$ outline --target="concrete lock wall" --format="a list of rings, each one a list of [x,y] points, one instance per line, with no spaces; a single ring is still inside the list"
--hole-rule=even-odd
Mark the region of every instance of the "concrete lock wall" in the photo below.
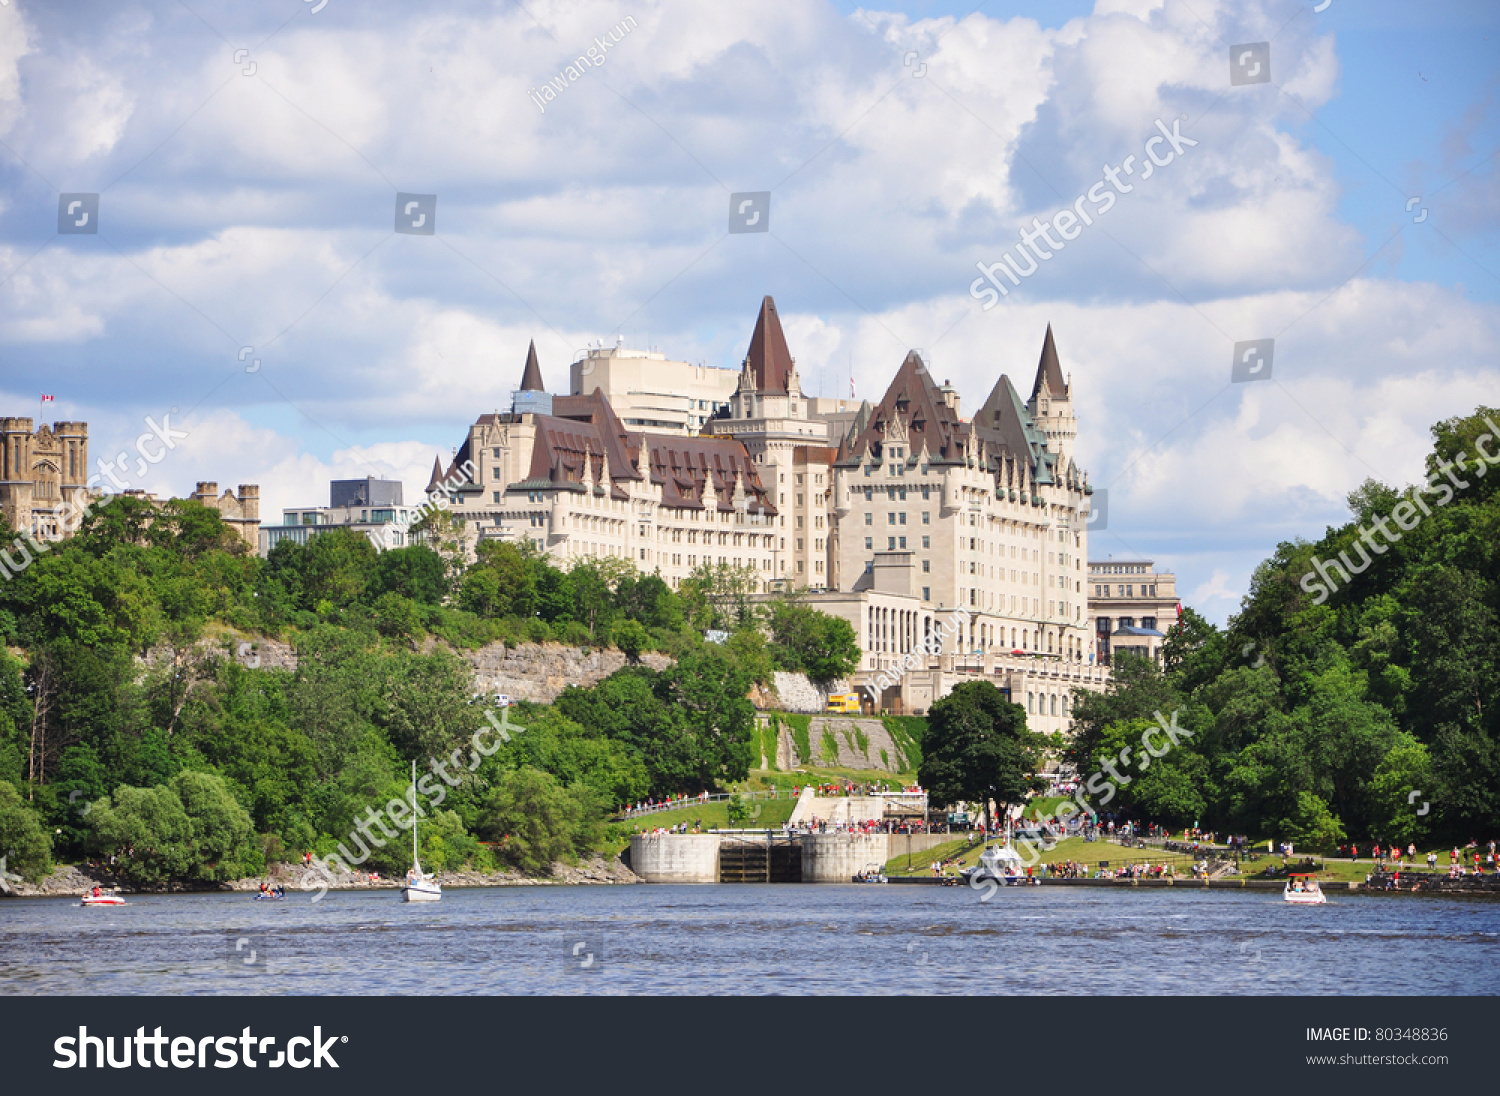
[[[714,834],[638,834],[630,838],[631,871],[651,883],[716,883],[718,879],[719,836]]]
[[[888,834],[876,834],[823,833],[802,836],[802,882],[807,883],[850,883],[854,875],[871,865],[883,866],[887,859]]]

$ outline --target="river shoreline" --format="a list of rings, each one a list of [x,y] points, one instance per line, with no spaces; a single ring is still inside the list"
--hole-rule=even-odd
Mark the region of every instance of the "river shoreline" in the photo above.
[[[221,893],[257,893],[262,882],[282,885],[288,893],[316,893],[321,887],[301,885],[304,869],[300,864],[276,863],[262,876],[249,877],[220,883],[177,883],[142,887],[104,869],[75,865],[62,865],[39,884],[11,882],[9,898],[81,897],[96,887],[125,895]],[[513,871],[440,873],[440,883],[448,888],[526,886],[624,885],[643,882],[616,858],[612,862],[596,856],[573,865],[557,862],[549,876],[533,876]],[[397,890],[405,883],[401,877],[370,879],[366,873],[354,873],[327,884],[327,891]]]

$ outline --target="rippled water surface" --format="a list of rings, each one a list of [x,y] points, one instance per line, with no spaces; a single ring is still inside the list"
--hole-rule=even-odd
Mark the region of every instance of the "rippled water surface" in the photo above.
[[[126,908],[81,908],[76,899],[0,901],[0,992],[7,994],[595,994],[707,993],[1156,994],[1493,994],[1500,991],[1500,903],[1464,899],[1336,896],[1317,909],[1287,906],[1278,893],[1047,887],[1003,889],[986,902],[967,888],[900,886],[638,886],[450,889],[438,904],[403,905],[394,892],[335,893],[316,903],[302,893],[279,903],[259,903],[242,894],[133,897]]]

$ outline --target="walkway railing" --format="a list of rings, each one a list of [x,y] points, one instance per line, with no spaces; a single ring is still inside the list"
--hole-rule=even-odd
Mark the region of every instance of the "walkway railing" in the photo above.
[[[713,793],[674,799],[639,807],[626,808],[615,815],[615,819],[638,818],[666,812],[686,809],[711,803],[726,802],[736,793]],[[782,789],[775,789],[770,791],[740,793],[739,798],[744,802],[767,801],[786,799],[795,800],[800,793]]]

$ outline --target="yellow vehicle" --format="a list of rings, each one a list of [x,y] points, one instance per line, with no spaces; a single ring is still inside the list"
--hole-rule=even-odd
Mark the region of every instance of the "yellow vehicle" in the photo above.
[[[859,713],[861,709],[859,694],[855,693],[832,694],[828,697],[826,709],[827,713]]]

